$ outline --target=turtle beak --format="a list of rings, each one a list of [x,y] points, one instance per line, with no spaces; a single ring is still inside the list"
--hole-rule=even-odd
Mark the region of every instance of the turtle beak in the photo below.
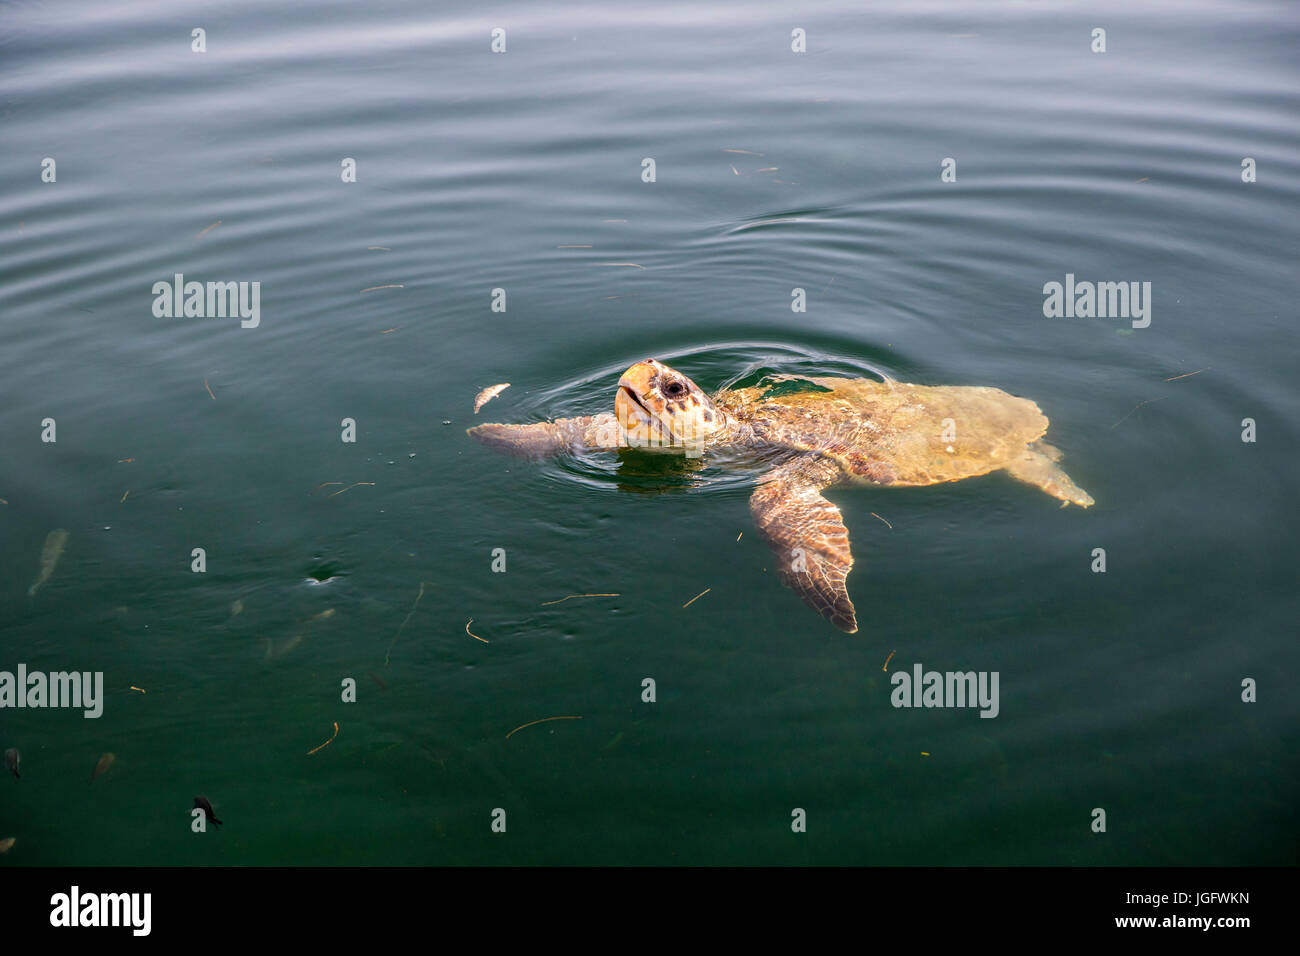
[[[659,373],[658,363],[653,360],[647,360],[630,367],[619,380],[615,404],[616,418],[629,446],[654,447],[671,444],[672,433],[663,423],[663,400],[658,394],[653,383]]]

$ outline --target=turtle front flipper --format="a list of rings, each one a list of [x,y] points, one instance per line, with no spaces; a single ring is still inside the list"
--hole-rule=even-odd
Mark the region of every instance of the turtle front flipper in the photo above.
[[[621,446],[617,419],[610,412],[596,415],[523,425],[489,423],[467,429],[467,434],[480,443],[499,451],[526,458],[545,458],[586,449],[597,450],[614,450]]]
[[[750,499],[750,507],[760,532],[775,554],[783,582],[794,589],[805,602],[838,628],[850,634],[858,631],[855,610],[847,591],[846,580],[853,563],[847,529],[838,508],[821,495],[821,490],[842,478],[839,466],[826,458],[798,458],[763,478]]]

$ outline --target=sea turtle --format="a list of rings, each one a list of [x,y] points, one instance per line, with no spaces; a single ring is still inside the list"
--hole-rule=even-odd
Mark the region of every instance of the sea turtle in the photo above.
[[[854,378],[774,376],[758,386],[723,390],[710,397],[685,375],[651,358],[631,366],[619,380],[614,412],[526,425],[482,424],[467,433],[487,446],[532,458],[585,449],[664,448],[692,456],[722,453],[725,461],[747,459],[766,468],[749,502],[760,532],[776,555],[781,577],[805,602],[842,631],[855,632],[858,625],[845,583],[853,561],[841,510],[821,495],[824,488],[843,482],[918,486],[965,479],[1000,469],[1062,501],[1088,508],[1094,501],[1059,468],[1060,450],[1040,440],[1050,423],[1034,402],[991,387],[929,386]]]

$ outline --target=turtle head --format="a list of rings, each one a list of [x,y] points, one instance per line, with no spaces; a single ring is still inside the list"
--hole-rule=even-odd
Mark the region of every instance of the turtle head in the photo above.
[[[679,372],[653,359],[647,359],[630,367],[619,380],[615,405],[616,417],[627,446],[685,448],[689,458],[699,456],[707,439],[727,424],[727,417],[694,382]]]

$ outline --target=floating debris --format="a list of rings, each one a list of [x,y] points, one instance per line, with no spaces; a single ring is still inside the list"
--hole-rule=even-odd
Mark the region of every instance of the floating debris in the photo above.
[[[307,755],[311,755],[329,745],[337,736],[339,729],[339,725],[337,721],[333,722],[334,732],[330,739],[308,752]]]
[[[91,780],[92,782],[109,770],[115,761],[115,755],[109,752],[102,755],[99,759],[92,773]]]
[[[891,651],[891,653],[882,667],[882,671],[887,671],[888,664],[896,653],[896,649]]]
[[[600,263],[594,263],[595,266],[618,267],[634,267],[643,270],[647,267],[636,263],[628,262],[602,262]]]
[[[1171,396],[1162,396],[1158,398],[1145,400],[1139,403],[1122,418],[1111,426],[1112,430],[1124,421],[1140,408],[1146,405],[1163,400]]]
[[[196,239],[201,239],[209,232],[222,224],[223,221],[218,220],[200,231],[200,232],[196,234]]]
[[[142,694],[146,694],[148,692],[144,689],[134,685],[130,685],[129,688],[131,690],[136,691]]]
[[[404,628],[417,608],[426,586],[426,582],[421,582],[420,589],[411,610],[399,627],[392,640],[386,653],[385,660],[385,666],[388,666],[392,649],[397,639]]]
[[[736,542],[740,542],[742,535],[743,537],[743,532],[739,533],[736,539]]]
[[[557,720],[580,719],[584,719],[580,716],[556,716],[536,720],[517,727],[506,735],[507,740],[514,734],[521,730],[531,726],[545,722]]]
[[[129,463],[134,462],[135,459],[132,457],[128,457],[130,458],[119,459],[117,463]]]
[[[13,773],[16,778],[20,778],[19,768],[20,764],[20,751],[16,748],[10,748],[5,751],[4,760],[5,758],[5,766]]]
[[[465,627],[466,633],[470,636],[485,643],[491,643],[486,639],[482,638],[469,630],[469,625],[473,623],[472,617],[467,623]]]
[[[123,495],[121,499],[119,500],[119,504],[124,502],[129,494],[129,488]]]
[[[374,672],[368,672],[369,676],[382,691],[386,691],[388,689],[388,685]]]
[[[404,285],[398,284],[391,284],[385,285],[370,287],[359,291],[363,293],[385,289],[404,288]]]
[[[208,381],[205,377],[204,382],[205,388],[213,401],[215,401],[215,396],[212,391]]]
[[[16,838],[12,837],[8,837],[0,840],[0,854],[4,854],[10,850],[16,842]]]
[[[41,554],[41,563],[39,576],[29,589],[28,596],[34,596],[39,589],[52,574],[64,550],[70,533],[64,529],[57,529],[50,532],[45,539]]]
[[[1193,372],[1180,375],[1165,379],[1164,381],[1169,382],[1196,375],[1208,370],[1212,370],[1212,367],[1206,367]]]
[[[884,523],[892,530],[892,525],[885,519],[881,516],[874,512],[871,512],[872,516],[876,517]]]
[[[763,153],[740,149],[728,148],[723,148],[721,151],[728,153],[750,155],[763,157],[765,154]]]
[[[476,415],[481,407],[490,401],[506,389],[510,387],[510,383],[502,383],[485,388],[478,393],[474,401],[473,411]]]
[[[368,482],[356,482],[326,497],[332,497],[343,493],[349,490],[353,487],[364,485],[369,486],[374,486],[376,483],[372,481]]]
[[[311,623],[330,618],[336,613],[334,608],[330,608],[319,613],[309,618],[307,623]]]
[[[390,247],[378,246],[368,246],[367,249],[374,251],[392,251]]]
[[[238,615],[244,611],[244,604],[242,599],[237,599],[230,604],[230,616],[233,617]]]
[[[222,825],[222,821],[216,818],[211,803],[206,797],[200,796],[195,796],[192,809],[198,809],[202,810],[207,821],[212,823],[218,826]]]
[[[705,590],[691,599],[682,606],[684,608],[688,607],[698,599],[711,591],[711,588],[706,588]]]
[[[539,606],[547,606],[561,603],[570,599],[579,598],[604,597],[615,597],[621,595],[616,592],[611,593],[571,594],[557,600],[544,602]]]

